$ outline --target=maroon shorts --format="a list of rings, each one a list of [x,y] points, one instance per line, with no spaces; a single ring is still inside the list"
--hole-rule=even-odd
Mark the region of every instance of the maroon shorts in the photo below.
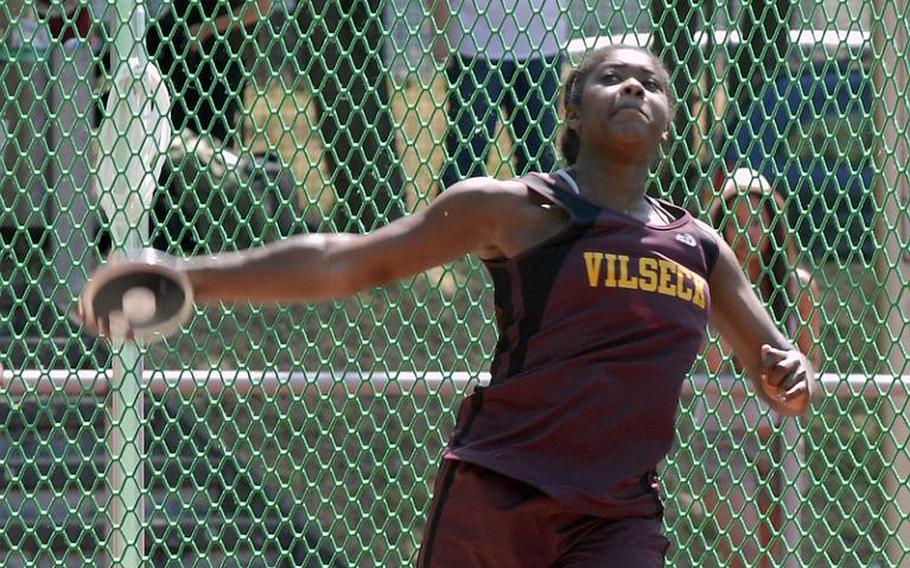
[[[417,564],[418,568],[556,568],[663,567],[669,542],[661,533],[662,520],[659,516],[610,519],[579,514],[530,485],[467,462],[446,459],[441,466],[434,489],[434,497]]]

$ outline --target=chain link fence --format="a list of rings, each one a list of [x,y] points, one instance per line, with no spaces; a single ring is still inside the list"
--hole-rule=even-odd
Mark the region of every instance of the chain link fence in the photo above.
[[[910,564],[910,448],[906,409],[910,372],[910,190],[908,186],[908,8],[906,0],[732,2],[548,0],[208,0],[166,1],[5,0],[0,9],[0,363],[0,566],[403,566],[413,564],[424,527],[436,466],[460,397],[485,379],[496,339],[491,284],[479,263],[467,259],[343,301],[285,308],[199,307],[190,326],[169,341],[126,354],[84,334],[70,314],[86,277],[110,251],[126,246],[99,204],[99,134],[116,76],[136,56],[159,67],[170,95],[173,136],[145,222],[133,220],[127,236],[175,254],[217,253],[315,231],[363,232],[424,207],[451,177],[486,174],[502,178],[556,166],[558,79],[588,49],[614,41],[648,45],[667,63],[679,105],[666,159],[650,180],[650,194],[670,198],[713,224],[742,251],[762,300],[816,363],[825,389],[812,414],[799,420],[775,418],[745,389],[725,348],[713,335],[690,377],[680,406],[678,443],[662,468],[672,566],[902,566]],[[741,167],[768,179],[779,197],[726,195]],[[142,387],[128,397],[115,378],[116,363]],[[127,467],[125,449],[142,458],[137,467]],[[123,140],[137,152],[144,140]]]

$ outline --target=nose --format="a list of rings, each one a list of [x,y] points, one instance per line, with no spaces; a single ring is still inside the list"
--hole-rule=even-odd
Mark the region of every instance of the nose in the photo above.
[[[635,77],[630,77],[621,84],[621,94],[630,96],[639,97],[644,96],[644,89],[641,83]]]

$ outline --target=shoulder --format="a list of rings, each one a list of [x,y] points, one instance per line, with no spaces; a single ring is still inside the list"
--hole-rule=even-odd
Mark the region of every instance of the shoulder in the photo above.
[[[501,180],[489,177],[472,177],[460,181],[454,184],[444,191],[441,196],[451,193],[468,194],[473,194],[479,196],[501,196],[513,193],[526,186],[519,180],[515,179],[505,180]]]
[[[451,215],[463,220],[458,225],[479,234],[484,244],[476,249],[477,255],[485,259],[512,258],[564,229],[569,220],[569,214],[558,207],[553,207],[550,199],[538,189],[531,187],[526,179],[497,180],[489,178],[472,178],[453,185],[440,195],[430,208],[436,211],[435,215]]]
[[[493,208],[515,206],[520,206],[529,201],[530,191],[527,184],[517,179],[505,180],[483,177],[477,177],[463,180],[449,187],[434,200],[434,204],[457,204],[475,208]],[[507,211],[500,209],[485,212],[501,214]]]
[[[711,238],[717,240],[721,239],[716,230],[708,223],[700,219],[693,217],[693,223],[702,233]]]
[[[529,196],[531,192],[525,184],[518,180],[498,180],[491,178],[476,177],[464,180],[452,185],[435,198],[428,209],[428,218],[454,217],[467,229],[478,230],[487,233],[499,233],[510,225],[525,212],[535,207]]]
[[[723,239],[717,231],[711,225],[704,221],[693,216],[692,219],[692,226],[696,228],[703,240],[702,244],[711,247],[716,253],[723,243]]]

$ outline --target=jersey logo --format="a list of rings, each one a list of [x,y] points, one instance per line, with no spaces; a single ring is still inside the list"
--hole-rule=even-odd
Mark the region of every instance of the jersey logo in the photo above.
[[[631,257],[627,255],[596,251],[582,251],[589,287],[634,290],[674,297],[694,304],[702,309],[706,309],[708,284],[704,278],[693,271],[669,259],[652,257]]]
[[[675,238],[679,241],[691,247],[696,247],[697,243],[695,239],[691,234],[685,233],[680,233],[682,234],[677,234]]]

